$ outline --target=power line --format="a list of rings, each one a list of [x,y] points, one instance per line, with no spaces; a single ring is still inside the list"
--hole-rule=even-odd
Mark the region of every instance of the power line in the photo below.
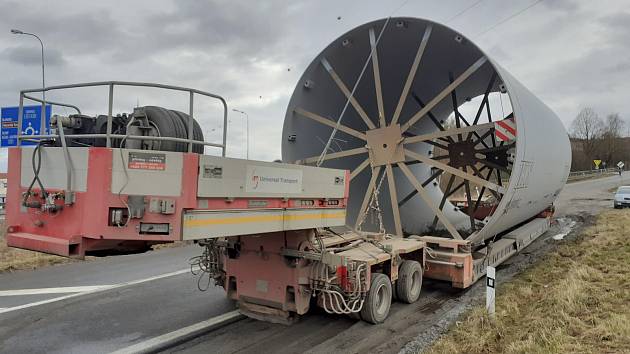
[[[448,19],[444,21],[445,24],[450,22],[462,15],[471,9],[475,7],[479,4],[485,0],[479,0],[464,9],[458,13]]]
[[[403,0],[400,5],[391,12],[389,17],[391,17],[398,11],[407,4],[410,0]]]
[[[520,15],[531,8],[538,4],[542,2],[544,0],[538,0],[533,3],[522,9],[513,14],[501,21],[495,24],[483,31],[474,36],[475,37],[479,37],[487,33],[495,28],[512,19]]]

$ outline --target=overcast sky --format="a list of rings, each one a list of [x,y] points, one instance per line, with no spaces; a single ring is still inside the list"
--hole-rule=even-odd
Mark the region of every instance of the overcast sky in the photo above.
[[[297,81],[307,65],[325,46],[345,32],[363,23],[392,15],[426,18],[443,23],[472,5],[476,5],[446,24],[471,39],[555,111],[567,126],[582,107],[591,106],[602,115],[618,111],[624,119],[630,117],[630,80],[630,13],[627,1],[545,0],[488,32],[483,32],[536,1],[532,0],[464,0],[442,1],[433,0],[287,1],[48,1],[0,1],[0,106],[17,106],[20,88],[41,87],[39,43],[32,37],[12,35],[8,30],[15,28],[38,34],[46,44],[46,85],[107,80],[146,81],[193,87],[225,96],[230,107],[248,112],[250,119],[250,158],[268,160],[280,158],[281,130],[287,104]],[[115,112],[130,112],[135,105],[156,104],[186,111],[186,95],[167,95],[149,90],[120,90],[115,97]],[[48,98],[79,103],[85,114],[103,114],[107,112],[106,89],[92,89],[52,95]],[[196,115],[201,118],[206,140],[219,140],[220,108],[211,101],[198,99]],[[245,157],[244,123],[241,116],[230,112],[228,156]],[[5,148],[0,154],[0,170],[6,170],[6,152]]]

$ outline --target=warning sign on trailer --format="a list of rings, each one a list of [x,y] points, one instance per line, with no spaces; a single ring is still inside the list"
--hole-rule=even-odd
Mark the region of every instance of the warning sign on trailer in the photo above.
[[[129,152],[128,167],[130,169],[155,170],[165,170],[166,162],[166,158],[165,154],[157,153],[131,152]]]
[[[498,141],[507,142],[516,139],[516,123],[513,117],[511,118],[504,119],[495,122],[495,135]]]

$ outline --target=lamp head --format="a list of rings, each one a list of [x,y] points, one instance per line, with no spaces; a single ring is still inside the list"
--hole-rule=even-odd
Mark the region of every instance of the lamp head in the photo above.
[[[20,30],[15,29],[11,29],[11,33],[14,34],[24,34],[24,32]]]

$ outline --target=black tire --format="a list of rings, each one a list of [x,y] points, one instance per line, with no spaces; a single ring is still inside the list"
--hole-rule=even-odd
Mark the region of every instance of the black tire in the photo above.
[[[164,108],[155,106],[145,106],[145,112],[149,121],[155,125],[159,131],[160,136],[165,137],[186,138],[186,130],[178,116],[172,113]],[[164,151],[178,151],[180,152],[187,151],[185,143],[169,141],[161,141],[159,145],[160,146],[159,150]]]
[[[381,323],[388,317],[391,306],[392,298],[392,288],[390,279],[387,275],[380,273],[372,273],[370,288],[367,295],[360,313],[363,320],[374,324]]]
[[[204,141],[203,132],[199,124],[196,119],[193,119],[193,139],[197,141]],[[186,130],[186,134],[183,136],[187,137],[188,119],[189,115],[179,111],[171,110],[171,112],[178,116],[180,120],[184,126]],[[204,145],[195,144],[193,147],[193,152],[200,154],[204,154]],[[186,151],[188,151],[187,148],[186,146]]]
[[[112,134],[124,134],[125,128],[126,130],[127,119],[119,116],[113,116],[112,119]],[[99,115],[96,119],[94,126],[94,133],[101,134],[106,134],[107,130],[107,115]],[[93,146],[100,147],[106,147],[107,138],[94,138],[93,141]],[[111,138],[111,147],[117,148],[121,146],[120,145],[122,139]]]
[[[398,279],[396,282],[397,299],[402,302],[411,304],[418,300],[421,292],[423,270],[421,265],[419,262],[410,260],[403,261],[399,267],[398,275]]]

